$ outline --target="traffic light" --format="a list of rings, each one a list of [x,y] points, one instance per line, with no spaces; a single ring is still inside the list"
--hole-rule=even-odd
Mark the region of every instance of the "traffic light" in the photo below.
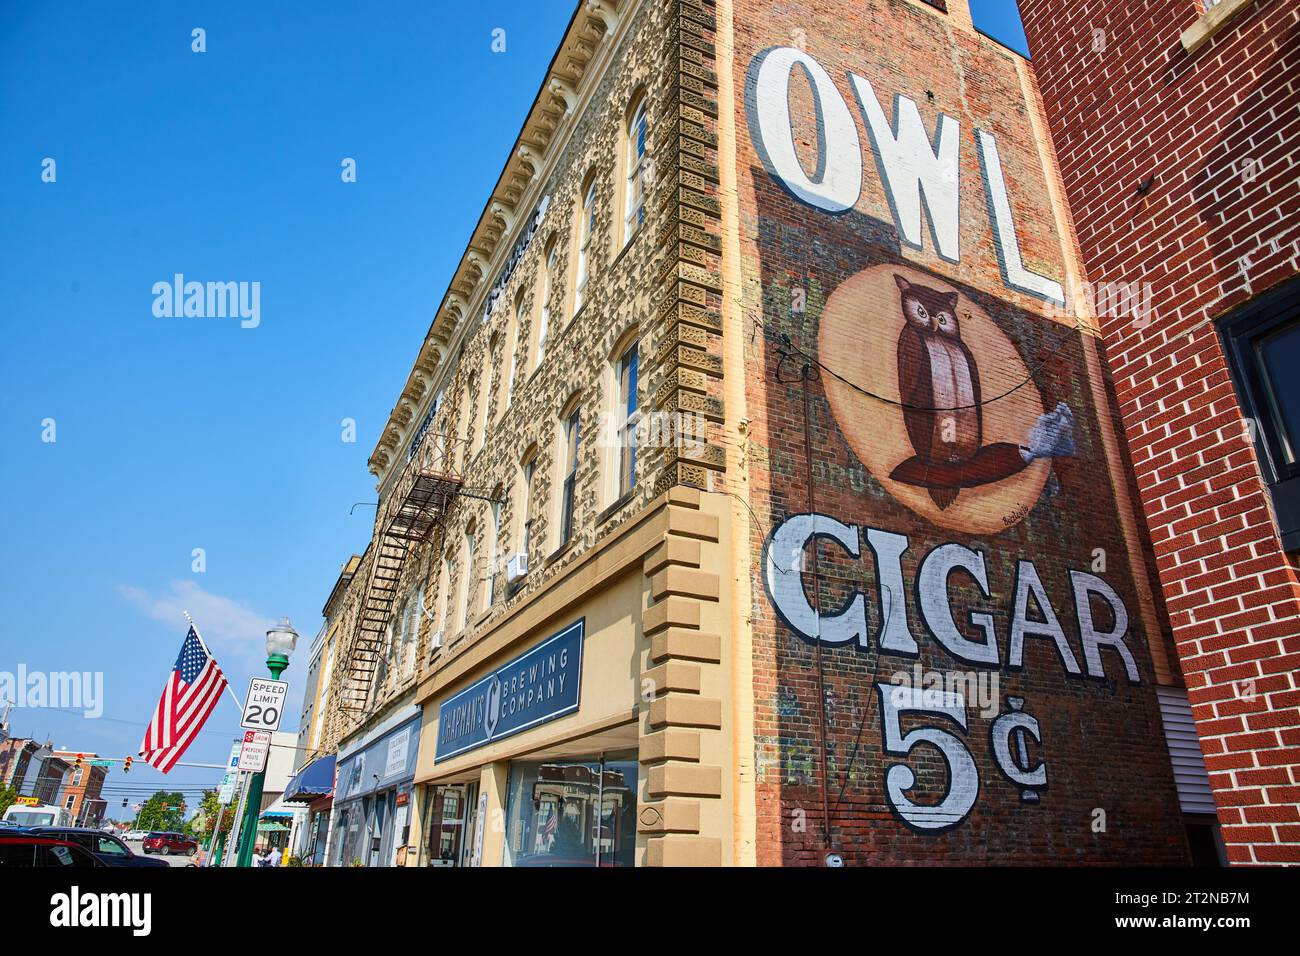
[[[123,763],[123,773],[129,773],[132,765],[133,757],[129,754],[125,759]]]
[[[78,753],[76,756],[75,765],[75,769],[79,771],[83,768],[84,754]]]

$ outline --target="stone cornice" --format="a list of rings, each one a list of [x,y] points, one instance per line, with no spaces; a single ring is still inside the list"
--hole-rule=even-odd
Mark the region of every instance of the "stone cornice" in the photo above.
[[[483,210],[431,324],[411,372],[368,461],[369,470],[377,477],[381,490],[401,460],[404,445],[419,423],[416,419],[447,372],[446,359],[455,355],[473,322],[467,321],[476,311],[513,244],[515,234],[529,218],[528,200],[538,189],[538,180],[545,176],[572,127],[572,119],[581,111],[592,86],[591,68],[603,44],[618,37],[631,9],[641,0],[580,0],[503,170]]]

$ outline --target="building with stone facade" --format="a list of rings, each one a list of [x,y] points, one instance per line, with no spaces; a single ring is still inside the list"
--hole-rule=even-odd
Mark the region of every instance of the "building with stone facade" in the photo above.
[[[1300,181],[1296,175],[1300,122],[1300,7],[1287,0],[1019,0],[1083,258],[1085,290],[1095,301],[1114,374],[1120,409],[1191,703],[1188,724],[1199,734],[1227,856],[1232,863],[1300,863],[1300,472],[1295,451],[1300,435]]]
[[[340,745],[337,795],[355,809],[335,825],[331,863],[373,865],[672,865],[1185,863],[1191,858],[1156,692],[1182,689],[1095,320],[1065,298],[1081,267],[1036,84],[1029,62],[974,30],[965,1],[584,0],[579,3],[370,459],[381,492],[374,536],[347,589],[326,719]]]

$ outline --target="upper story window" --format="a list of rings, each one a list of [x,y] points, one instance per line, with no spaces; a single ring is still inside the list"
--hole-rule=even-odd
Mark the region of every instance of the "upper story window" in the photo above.
[[[638,417],[638,342],[634,341],[624,352],[618,362],[618,387],[619,413],[621,421],[620,433],[618,494],[620,498],[635,486],[636,446],[636,432]]]
[[[490,607],[495,600],[496,582],[500,555],[503,488],[499,485],[493,489],[490,505],[490,522],[489,529],[491,537],[487,589],[484,602],[484,608]]]
[[[462,349],[461,358],[457,364],[461,366],[457,372],[460,395],[457,405],[456,445],[455,456],[458,470],[464,466],[467,456],[468,444],[471,439],[469,421],[471,410],[470,375],[463,362],[464,354]]]
[[[590,247],[596,228],[595,220],[596,210],[596,180],[593,172],[584,190],[579,227],[578,258],[575,283],[574,314],[580,311],[585,301],[585,294],[590,275]]]
[[[449,616],[452,605],[449,599],[449,593],[452,577],[452,567],[449,559],[443,558],[441,562],[438,581],[438,602],[437,619],[440,631],[447,633],[451,632]]]
[[[475,562],[477,542],[476,529],[472,524],[465,533],[462,565],[463,581],[461,587],[464,598],[460,614],[460,630],[470,625],[476,604],[479,583]]]
[[[560,462],[562,478],[560,512],[559,545],[567,543],[572,536],[576,497],[576,486],[580,444],[579,425],[580,409],[575,407],[564,421],[562,427],[562,446],[563,452]]]
[[[526,460],[522,466],[521,501],[519,510],[521,535],[519,551],[527,557],[530,552],[532,521],[533,480],[536,468],[536,459],[535,455]]]
[[[1219,331],[1251,437],[1256,446],[1261,472],[1270,489],[1283,548],[1288,551],[1300,551],[1300,376],[1295,371],[1300,368],[1300,279],[1295,279],[1261,296],[1219,321]]]
[[[478,378],[477,387],[478,393],[473,436],[470,450],[471,454],[482,448],[486,438],[490,392],[489,386],[493,364],[493,343],[489,342],[483,349],[481,374]]]
[[[541,307],[534,337],[535,341],[533,352],[532,369],[536,369],[543,360],[550,322],[553,290],[553,280],[557,259],[557,241],[553,236],[546,248],[544,259],[541,287]]]
[[[525,317],[525,295],[521,289],[516,298],[513,309],[509,317],[503,347],[507,350],[504,358],[505,368],[504,377],[498,382],[498,387],[502,393],[498,402],[498,418],[512,402],[515,373],[518,331]]]
[[[632,115],[627,132],[627,175],[625,187],[624,244],[630,241],[643,223],[645,218],[645,201],[650,172],[650,166],[646,153],[648,122],[645,97],[642,96]]]

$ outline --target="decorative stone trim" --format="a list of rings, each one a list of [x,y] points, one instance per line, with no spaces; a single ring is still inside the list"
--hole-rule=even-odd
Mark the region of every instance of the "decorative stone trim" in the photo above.
[[[722,545],[718,517],[701,511],[702,495],[696,488],[677,486],[667,492],[663,541],[645,554],[642,571],[649,579],[651,604],[643,612],[643,630],[650,644],[641,676],[642,696],[650,702],[643,706],[639,756],[645,775],[638,829],[647,836],[645,862],[649,865],[722,865],[721,834],[705,831],[716,827],[717,812],[704,812],[707,804],[716,809],[724,797],[722,763],[715,759],[722,741],[723,701],[716,695],[721,675],[721,637],[701,630],[702,620],[720,604],[720,575],[706,569],[715,565],[717,551]],[[713,552],[713,562],[705,559],[706,552]]]
[[[1254,0],[1220,0],[1214,5],[1209,7],[1199,19],[1181,34],[1180,41],[1187,54],[1194,54],[1207,43],[1239,13],[1254,2]]]
[[[653,361],[658,387],[651,402],[655,410],[672,414],[688,413],[706,422],[707,435],[694,435],[688,446],[680,441],[664,455],[655,485],[656,493],[678,484],[712,490],[725,470],[725,453],[718,440],[723,413],[721,345],[721,211],[717,149],[717,66],[713,35],[717,24],[712,0],[677,0],[665,49],[669,78],[662,112],[666,126],[655,161],[662,178],[656,193],[667,220],[658,237],[666,253],[658,274],[656,321],[663,324]]]

